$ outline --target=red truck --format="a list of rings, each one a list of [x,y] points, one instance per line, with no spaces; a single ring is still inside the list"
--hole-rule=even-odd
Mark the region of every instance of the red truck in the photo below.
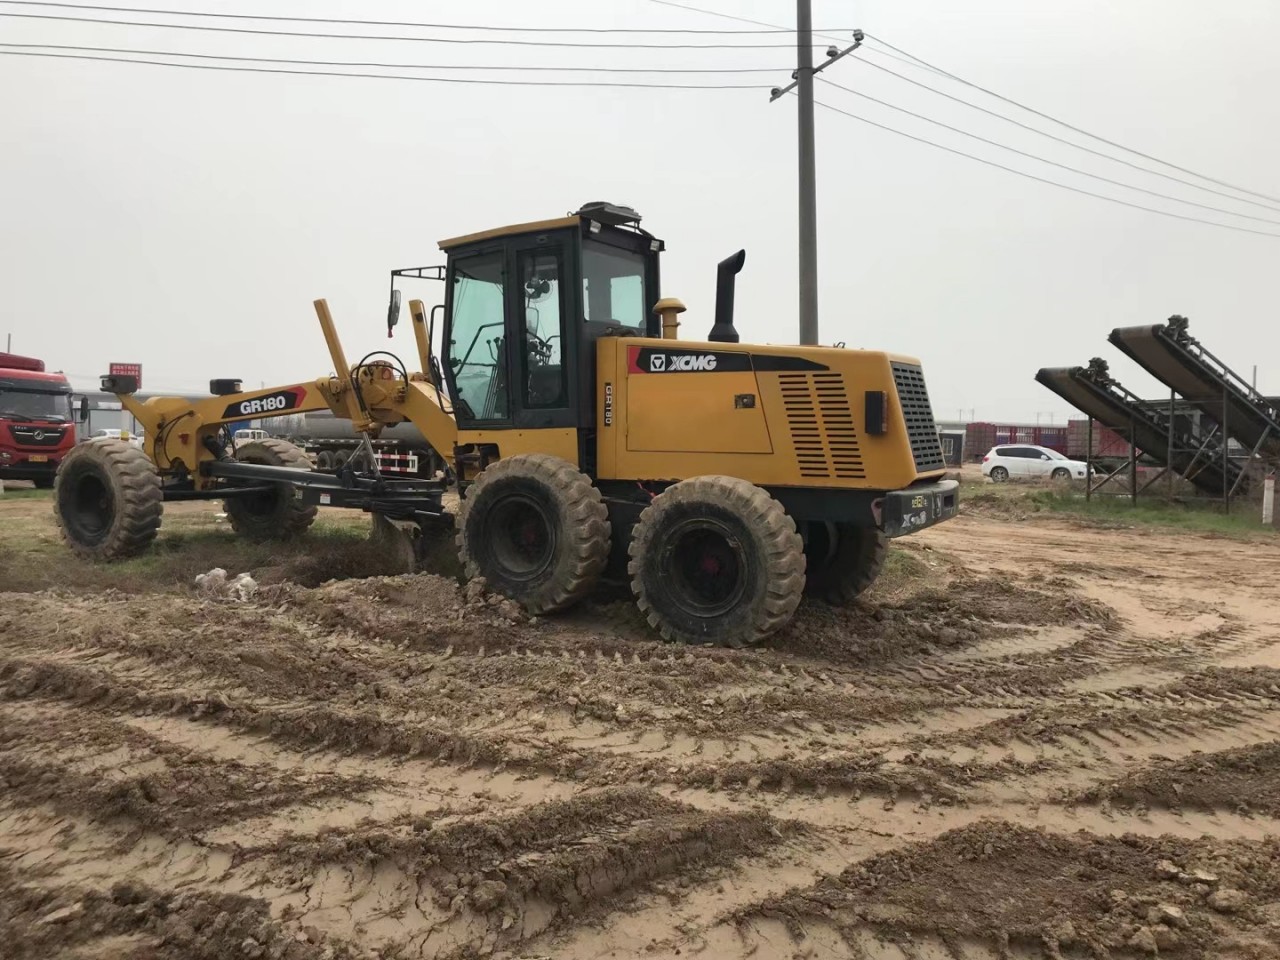
[[[52,488],[58,464],[77,442],[71,387],[64,373],[46,373],[44,362],[38,359],[0,352],[0,480],[13,479],[31,480],[40,488]]]

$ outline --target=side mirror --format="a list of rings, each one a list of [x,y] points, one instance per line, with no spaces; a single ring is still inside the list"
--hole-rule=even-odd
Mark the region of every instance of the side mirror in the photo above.
[[[88,421],[90,409],[89,401],[87,396],[81,396],[79,404],[76,412],[77,416],[77,422],[83,423]]]
[[[401,305],[401,292],[397,289],[393,289],[391,293],[387,316],[387,329],[389,339],[393,334],[393,329],[397,324],[399,320]]]

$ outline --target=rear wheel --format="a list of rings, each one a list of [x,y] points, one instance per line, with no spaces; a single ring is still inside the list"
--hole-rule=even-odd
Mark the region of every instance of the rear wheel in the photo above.
[[[489,589],[513,599],[535,614],[554,612],[572,606],[595,587],[610,553],[611,530],[603,497],[587,476],[567,461],[548,455],[530,454],[506,458],[485,468],[462,501],[457,543],[467,578],[483,577]]]
[[[146,549],[154,539],[160,526],[163,507],[160,477],[143,451],[124,441],[103,439],[77,444],[60,463],[54,482],[54,509],[63,539],[77,555],[91,560],[112,561],[136,555]]]
[[[635,528],[629,549],[632,589],[647,620],[666,640],[739,646],[755,643],[789,622],[801,598],[805,580],[805,560],[802,541],[791,518],[767,492],[737,477],[709,476],[680,481],[658,496],[645,510]]]
[[[878,529],[847,524],[815,523],[809,525],[806,547],[806,576],[805,593],[836,605],[848,605],[873,584],[882,570],[888,552],[888,538]]]
[[[305,532],[317,515],[317,507],[305,504],[298,496],[299,488],[287,482],[277,482],[266,492],[228,498],[224,502],[224,509],[236,533],[253,541],[282,540],[289,539]],[[284,440],[269,438],[244,444],[235,452],[235,459],[240,462],[285,467],[302,471],[312,471],[311,463],[304,450]]]
[[[1007,469],[1001,466],[994,466],[989,473],[990,478],[993,482],[1000,483],[1006,482],[1009,478],[1009,473]]]

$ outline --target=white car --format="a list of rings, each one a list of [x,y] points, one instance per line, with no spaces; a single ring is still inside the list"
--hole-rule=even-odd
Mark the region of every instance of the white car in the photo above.
[[[1055,480],[1084,479],[1086,475],[1086,464],[1066,457],[1061,453],[1045,447],[1026,444],[1007,444],[994,447],[983,457],[982,473],[993,481],[998,483],[1013,479],[1047,478]]]
[[[104,428],[96,431],[88,439],[92,440],[109,439],[121,439],[132,444],[141,447],[143,444],[143,436],[139,433],[132,433],[126,430],[111,428]]]

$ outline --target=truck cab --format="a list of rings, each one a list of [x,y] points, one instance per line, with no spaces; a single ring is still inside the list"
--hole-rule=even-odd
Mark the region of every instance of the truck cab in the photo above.
[[[0,352],[0,480],[32,480],[39,488],[52,488],[59,462],[77,442],[71,386],[64,374],[46,372],[43,360]]]

